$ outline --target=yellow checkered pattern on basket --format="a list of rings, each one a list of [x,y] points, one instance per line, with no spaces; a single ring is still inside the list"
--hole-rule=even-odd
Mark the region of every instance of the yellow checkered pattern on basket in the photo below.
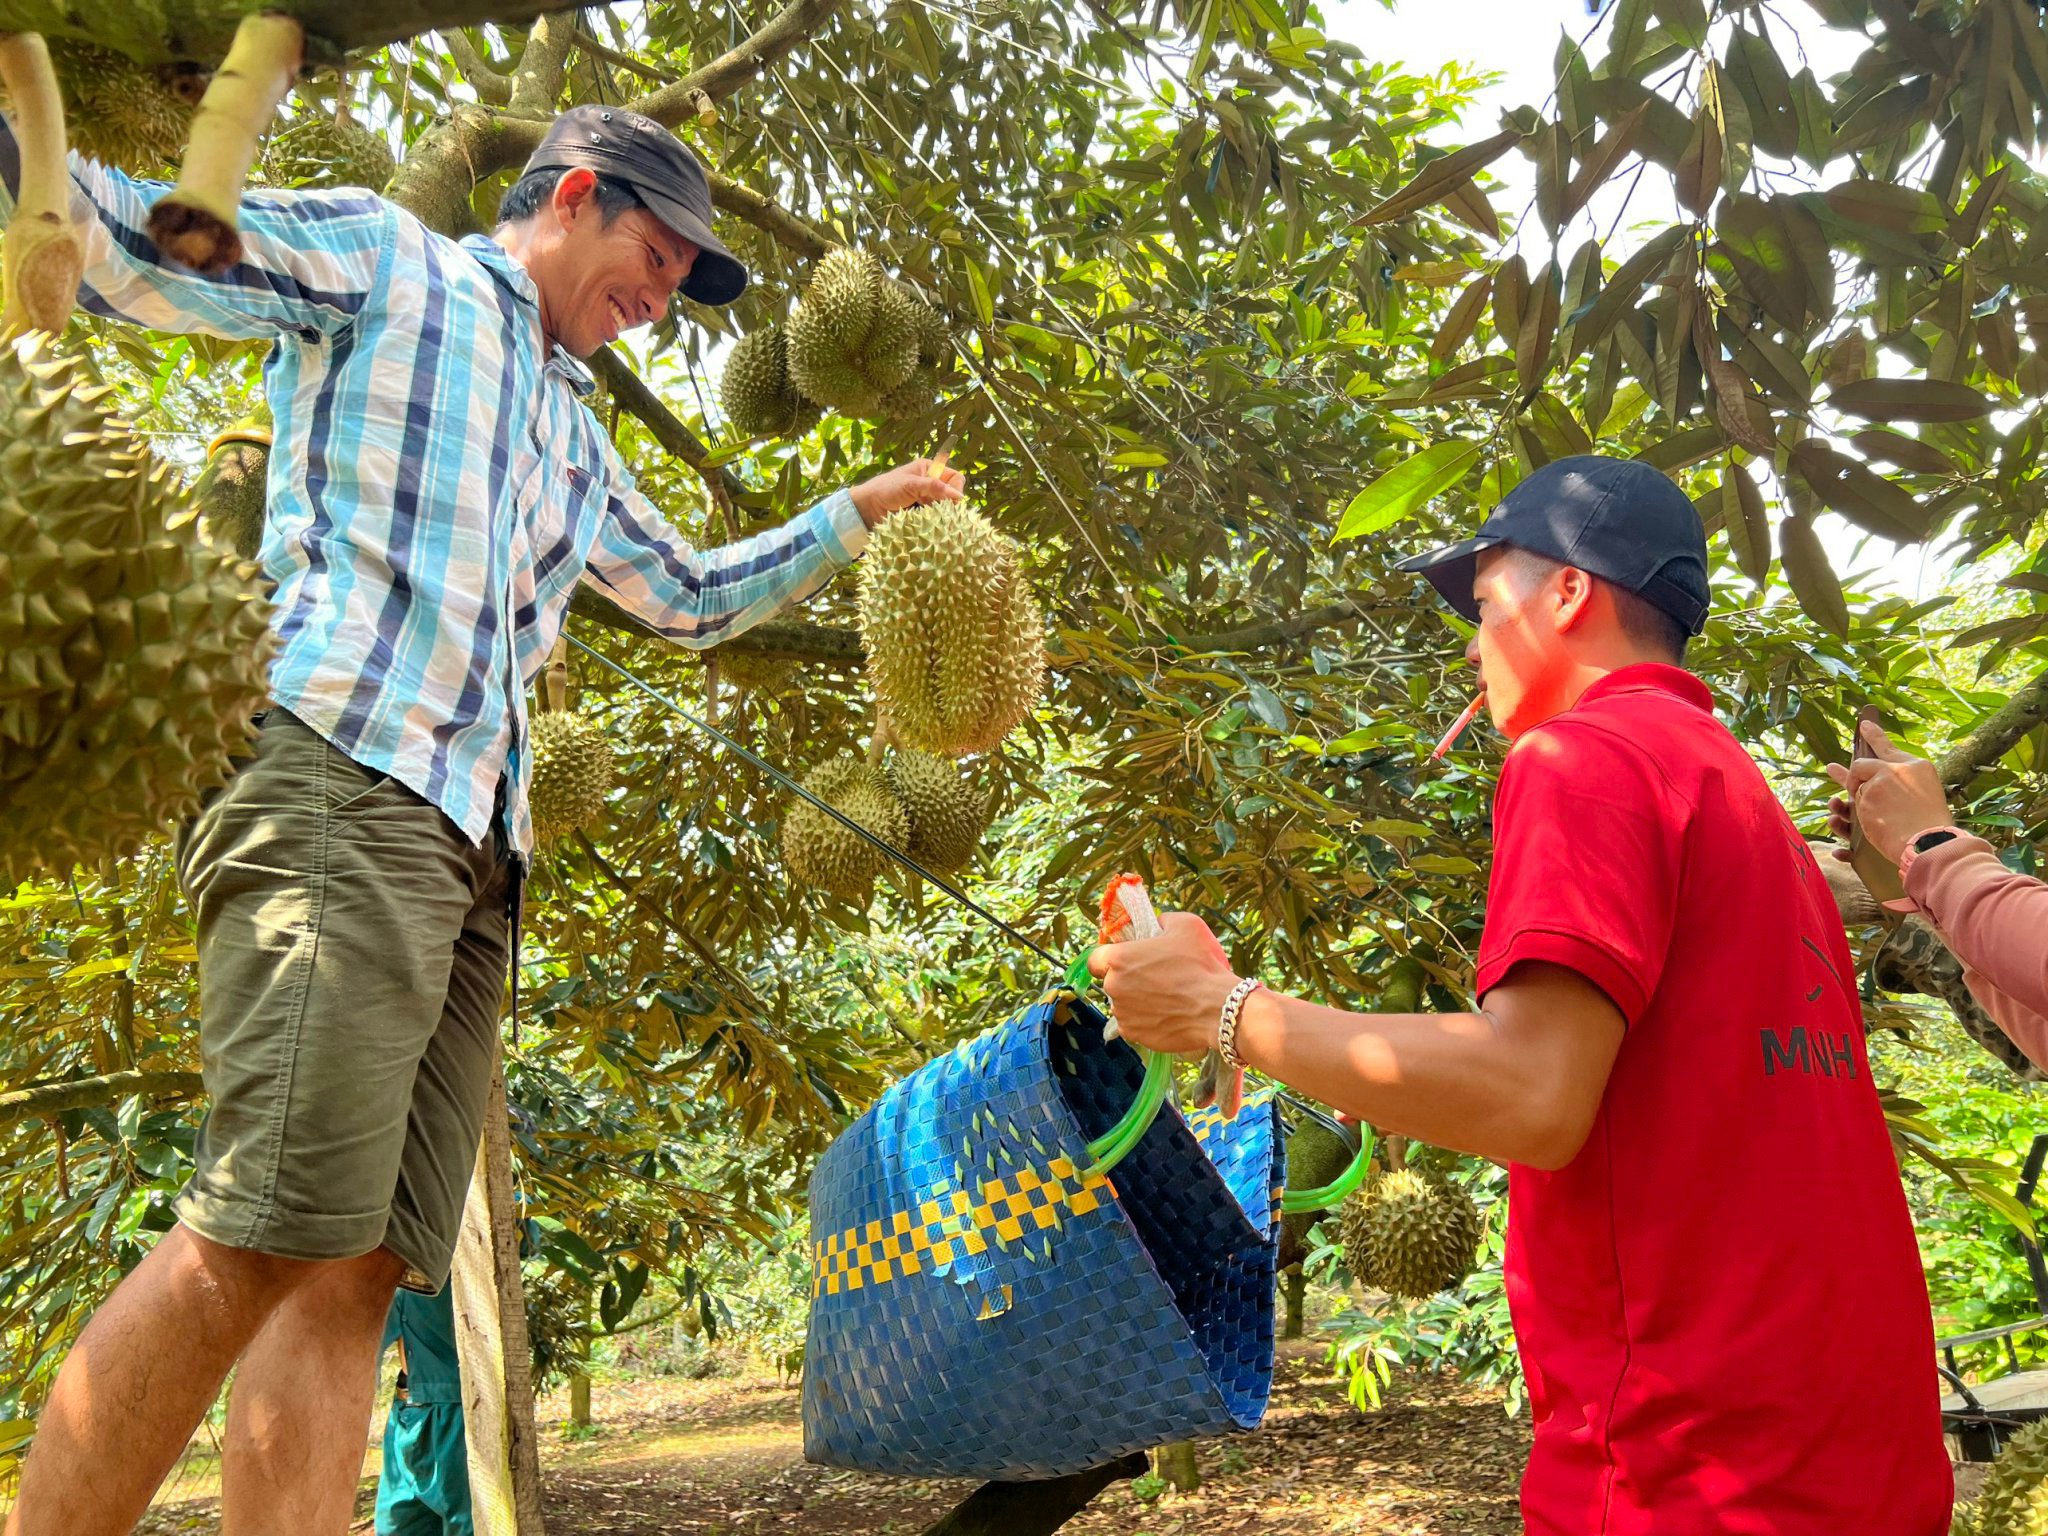
[[[1103,1189],[1114,1199],[1114,1189],[1106,1175],[1078,1170],[1069,1158],[1055,1157],[1043,1173],[1027,1165],[1006,1176],[982,1180],[977,1197],[962,1189],[942,1189],[921,1201],[914,1212],[905,1209],[813,1242],[813,1298],[862,1288],[949,1264],[956,1256],[971,1256],[1062,1224],[1066,1218],[1089,1215],[1104,1204]]]

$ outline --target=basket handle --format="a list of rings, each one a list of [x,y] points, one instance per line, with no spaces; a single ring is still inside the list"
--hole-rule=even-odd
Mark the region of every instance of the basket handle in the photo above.
[[[1103,1135],[1090,1141],[1086,1147],[1091,1160],[1090,1172],[1106,1174],[1131,1153],[1149,1129],[1171,1094],[1172,1059],[1169,1055],[1139,1047],[1145,1062],[1145,1074],[1137,1093],[1122,1119]],[[1064,986],[1078,996],[1086,993],[1093,981],[1087,965],[1093,950],[1080,954],[1069,966],[1064,977]]]
[[[1282,1197],[1281,1208],[1284,1214],[1295,1214],[1322,1210],[1341,1203],[1362,1185],[1367,1175],[1375,1146],[1375,1138],[1371,1128],[1361,1125],[1361,1141],[1359,1149],[1351,1163],[1335,1181],[1319,1188],[1286,1191]]]

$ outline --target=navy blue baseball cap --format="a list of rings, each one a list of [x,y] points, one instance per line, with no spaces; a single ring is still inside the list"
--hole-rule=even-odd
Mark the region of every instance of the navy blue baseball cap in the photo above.
[[[1401,562],[1399,569],[1423,574],[1456,612],[1474,623],[1479,619],[1471,588],[1479,554],[1506,545],[1584,570],[1636,593],[1683,625],[1689,635],[1701,632],[1710,604],[1704,527],[1691,501],[1665,474],[1639,461],[1584,454],[1553,461],[1518,483],[1488,517],[1474,537]]]
[[[556,118],[524,170],[585,168],[628,184],[656,217],[699,250],[680,292],[705,305],[726,305],[739,297],[749,283],[746,268],[712,232],[713,202],[707,174],[695,155],[676,135],[655,120],[621,107],[582,106],[569,109]]]

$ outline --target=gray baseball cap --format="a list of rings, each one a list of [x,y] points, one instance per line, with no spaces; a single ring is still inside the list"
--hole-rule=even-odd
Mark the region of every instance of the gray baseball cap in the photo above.
[[[656,217],[700,251],[680,291],[692,300],[707,305],[726,305],[739,297],[749,283],[746,268],[711,231],[713,205],[706,171],[691,150],[664,125],[631,110],[586,105],[573,108],[558,116],[524,170],[587,168],[630,186]]]

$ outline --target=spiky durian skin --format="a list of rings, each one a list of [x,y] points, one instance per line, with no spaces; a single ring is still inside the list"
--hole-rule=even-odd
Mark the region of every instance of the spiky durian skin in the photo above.
[[[278,187],[361,187],[381,192],[396,173],[396,161],[383,137],[357,124],[315,119],[295,124],[276,135],[265,149],[262,164],[264,178]]]
[[[901,284],[896,285],[912,308],[918,345],[917,364],[907,381],[882,395],[877,408],[879,415],[892,421],[915,415],[931,406],[952,373],[954,358],[952,333],[941,313]]]
[[[893,753],[885,771],[891,789],[905,810],[908,824],[907,852],[923,866],[941,873],[957,870],[973,856],[988,826],[988,796],[963,775],[955,763],[944,757],[912,750]]]
[[[2037,1421],[2014,1435],[1990,1470],[1978,1499],[1958,1509],[1951,1532],[1977,1536],[2048,1536],[2048,1421]]]
[[[153,176],[178,160],[187,141],[199,92],[189,85],[180,88],[180,77],[171,69],[138,65],[121,55],[85,44],[58,40],[49,46],[63,94],[67,132],[72,146],[84,156],[135,175]]]
[[[1341,1229],[1348,1265],[1359,1282],[1401,1298],[1424,1299],[1456,1285],[1471,1271],[1482,1229],[1481,1217],[1469,1194],[1459,1187],[1407,1168],[1383,1173],[1344,1206]]]
[[[872,893],[873,882],[888,862],[886,854],[803,799],[793,799],[782,824],[781,845],[785,863],[796,880],[857,902],[865,902]],[[908,818],[882,771],[858,759],[842,758],[818,766],[803,781],[803,787],[891,845],[902,848],[908,839]]]
[[[745,436],[796,436],[808,431],[821,418],[821,408],[803,397],[789,377],[787,335],[778,327],[771,327],[746,334],[732,349],[721,379],[720,404],[735,428]]]
[[[210,547],[175,478],[102,404],[109,391],[87,385],[74,362],[53,357],[43,341],[30,339],[0,347],[0,654],[0,889],[42,872],[131,853],[151,834],[189,816],[250,746],[252,717],[263,705],[273,645],[255,568]]]
[[[963,502],[915,505],[888,518],[871,538],[861,569],[860,620],[872,684],[901,745],[917,750],[956,756],[993,748],[1027,715],[1043,691],[1043,626],[1013,543]]]
[[[789,375],[803,397],[846,414],[863,417],[876,415],[885,396],[907,382],[918,366],[919,322],[911,295],[886,277],[879,262],[866,251],[844,248],[832,251],[818,265],[787,325]]]
[[[547,841],[596,825],[604,815],[606,800],[616,777],[616,755],[608,737],[595,722],[568,711],[543,712],[531,720],[529,738],[532,762],[528,805],[536,836]]]

